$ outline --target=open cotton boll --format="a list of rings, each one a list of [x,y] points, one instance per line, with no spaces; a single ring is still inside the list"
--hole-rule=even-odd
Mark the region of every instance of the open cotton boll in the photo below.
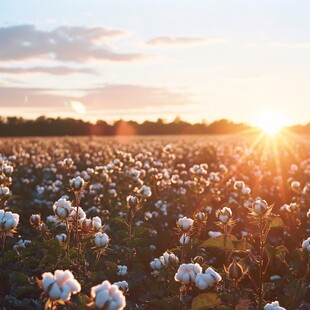
[[[216,237],[222,235],[222,233],[218,231],[209,231],[208,234],[210,238]]]
[[[175,280],[179,282],[181,282],[186,285],[191,284],[189,283],[194,283],[197,275],[198,274],[202,272],[202,267],[197,263],[194,264],[190,263],[188,264],[182,264],[175,275]]]
[[[182,218],[180,218],[177,223],[177,226],[184,231],[187,231],[188,230],[193,226],[194,220],[190,218],[184,217]]]
[[[85,183],[84,179],[81,177],[79,176],[70,180],[70,186],[71,186],[73,190],[78,191],[82,190]]]
[[[117,274],[121,276],[123,276],[127,275],[127,266],[123,265],[118,265],[118,272]]]
[[[122,289],[123,293],[124,291],[128,291],[129,289],[129,285],[127,281],[123,280],[124,281],[115,282],[114,285],[117,285],[121,291]]]
[[[117,285],[111,285],[111,284],[108,280],[104,281],[100,284],[91,288],[91,297],[92,297],[97,308],[101,309],[110,310],[120,310],[124,309],[126,305],[126,301],[125,297],[122,292]]]
[[[160,270],[163,266],[163,264],[161,260],[157,258],[154,259],[154,260],[150,262],[150,267],[155,270]]]
[[[17,213],[13,213],[9,211],[5,212],[4,210],[0,210],[0,231],[8,232],[16,228],[19,222],[19,216]]]
[[[178,264],[179,260],[177,256],[173,253],[164,252],[162,256],[161,255],[159,259],[163,265],[168,265],[172,264],[173,265]]]
[[[47,272],[42,275],[42,279],[41,283],[44,290],[48,295],[51,300],[54,301],[60,300],[67,301],[71,298],[71,294],[77,293],[81,291],[81,287],[78,281],[74,277],[72,273],[68,270],[62,271],[64,270],[56,270],[54,274]]]
[[[95,217],[93,217],[92,220],[94,228],[95,231],[99,231],[100,230],[102,226],[102,222],[100,218],[97,216]]]
[[[201,290],[205,290],[205,289],[213,287],[214,285],[222,280],[222,277],[210,267],[204,272],[206,273],[199,273],[196,278],[195,281],[196,287],[200,289]]]
[[[55,203],[53,207],[55,214],[62,219],[66,219],[72,211],[71,202],[65,199],[65,198],[61,198],[56,202]]]
[[[265,305],[264,310],[286,310],[285,308],[280,306],[278,301],[274,301],[276,302],[268,303]]]
[[[181,234],[183,235],[179,238],[181,239],[179,240],[181,245],[187,245],[190,241],[190,237],[188,235],[184,234]]]
[[[103,247],[107,246],[109,242],[110,239],[109,238],[107,234],[106,233],[98,232],[95,236],[94,243],[95,241],[96,246],[100,248]]]
[[[302,246],[303,249],[309,252],[310,252],[310,237],[308,238],[307,239],[303,241]]]
[[[227,207],[223,207],[223,208],[217,211],[216,214],[220,222],[223,222],[221,223],[226,224],[232,216],[232,212],[230,208]]]

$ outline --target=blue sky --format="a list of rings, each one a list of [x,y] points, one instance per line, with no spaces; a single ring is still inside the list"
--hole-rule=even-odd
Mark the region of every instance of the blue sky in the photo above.
[[[310,18],[310,1],[241,1],[237,0],[169,1],[156,0],[108,1],[57,0],[46,2],[29,0],[19,1],[0,1],[0,103],[1,115],[20,115],[28,118],[41,115],[83,118],[91,120],[102,119],[111,120],[121,118],[139,120],[163,118],[170,120],[178,115],[189,121],[199,121],[203,119],[210,122],[216,119],[226,118],[237,121],[254,123],[259,116],[269,110],[282,113],[289,123],[310,123]]]

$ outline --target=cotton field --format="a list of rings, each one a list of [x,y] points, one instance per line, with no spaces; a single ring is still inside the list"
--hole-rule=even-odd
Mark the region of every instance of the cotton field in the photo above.
[[[81,137],[0,139],[0,175],[1,309],[184,309],[310,309],[310,142],[304,137],[277,138],[241,136],[191,136],[155,137],[89,138]]]

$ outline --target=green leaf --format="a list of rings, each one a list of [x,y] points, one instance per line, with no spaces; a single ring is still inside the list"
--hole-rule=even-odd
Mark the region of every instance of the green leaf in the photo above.
[[[23,286],[16,288],[15,292],[15,296],[18,298],[21,298],[29,296],[29,294],[34,292],[35,291],[34,287],[30,286]]]
[[[252,248],[252,245],[246,242],[246,239],[243,238],[239,240],[234,236],[232,235],[221,235],[209,239],[204,242],[200,245],[200,247],[209,248],[216,248],[224,250],[246,250]]]
[[[150,304],[154,307],[156,307],[153,309],[171,310],[177,309],[177,305],[179,305],[179,300],[178,296],[173,296],[175,297],[168,297],[158,300],[160,299],[155,299],[150,301]]]
[[[143,236],[148,235],[150,230],[149,228],[141,226],[137,226],[139,227],[135,227],[133,231],[134,236],[137,237],[142,235]]]
[[[18,283],[20,285],[24,284],[28,284],[28,278],[24,273],[20,272],[13,272],[11,275],[11,282],[16,283]]]
[[[270,224],[270,228],[281,228],[285,227],[285,225],[283,221],[280,216],[279,216],[272,218],[272,220]]]
[[[141,246],[147,246],[148,244],[147,240],[145,238],[139,237],[137,239],[136,237],[133,241],[133,245],[136,247]]]
[[[275,258],[279,259],[281,262],[285,262],[286,256],[287,253],[289,252],[287,248],[283,245],[282,245],[275,247],[269,244],[267,244],[265,248],[265,251],[271,261],[272,260]]]
[[[220,305],[221,303],[221,299],[214,293],[202,293],[194,298],[192,303],[191,310],[198,310],[211,309],[216,307]]]
[[[289,252],[289,250],[283,245],[281,245],[276,248],[276,255],[275,255],[280,261],[285,262],[286,257],[286,254],[290,253]]]

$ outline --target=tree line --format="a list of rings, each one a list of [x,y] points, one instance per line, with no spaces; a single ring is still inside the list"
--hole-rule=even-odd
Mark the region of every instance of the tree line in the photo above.
[[[203,122],[194,124],[181,120],[178,116],[173,122],[166,122],[161,119],[154,121],[144,121],[142,124],[135,121],[130,121],[118,120],[113,123],[109,123],[100,119],[95,123],[79,119],[69,118],[51,118],[43,116],[34,119],[25,119],[21,117],[0,117],[0,136],[61,136],[65,135],[80,136],[87,136],[91,135],[102,136],[129,135],[174,135],[187,134],[191,135],[200,134],[226,134],[253,133],[256,129],[244,123],[235,123],[226,119],[217,120],[209,124]],[[303,134],[310,133],[310,123],[306,125],[299,125],[288,128],[293,132]]]

